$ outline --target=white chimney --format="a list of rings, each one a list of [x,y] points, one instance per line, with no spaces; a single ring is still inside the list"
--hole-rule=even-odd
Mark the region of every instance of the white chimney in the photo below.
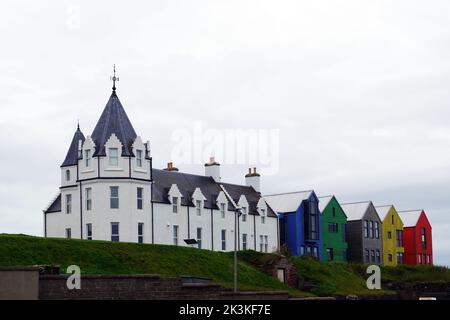
[[[209,163],[205,163],[205,176],[209,176],[213,178],[215,182],[220,182],[221,179],[220,174],[220,164],[217,162],[216,162],[214,157],[210,157],[210,159]]]
[[[256,172],[256,167],[254,167],[252,172],[252,168],[249,168],[249,170],[248,174],[245,175],[246,185],[249,186],[253,187],[256,191],[260,193],[261,192],[260,187],[260,174]]]

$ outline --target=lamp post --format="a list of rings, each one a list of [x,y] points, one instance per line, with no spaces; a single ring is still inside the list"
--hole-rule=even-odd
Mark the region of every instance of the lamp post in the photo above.
[[[237,227],[238,223],[238,219],[241,213],[241,208],[237,207],[236,206],[235,212],[235,216],[234,235],[234,292],[236,293],[238,289],[237,266],[238,268],[237,261],[237,250],[238,232]]]

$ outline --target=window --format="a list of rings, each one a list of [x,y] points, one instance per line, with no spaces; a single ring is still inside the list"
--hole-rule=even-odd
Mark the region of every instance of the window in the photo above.
[[[364,237],[367,238],[369,237],[369,233],[368,222],[367,220],[364,220]]]
[[[431,265],[429,264],[431,264],[431,259],[430,255],[427,255],[427,264]]]
[[[375,261],[375,250],[371,250],[371,262],[374,263]]]
[[[365,263],[369,263],[370,261],[370,254],[368,249],[365,249],[365,260],[364,258]]]
[[[91,163],[91,150],[85,150],[85,165],[86,167],[90,167]]]
[[[394,215],[391,216],[391,222],[393,226],[395,223],[395,222],[394,218],[395,220]]]
[[[196,200],[196,212],[197,216],[201,216],[202,208],[202,201],[200,200]]]
[[[226,249],[226,231],[227,230],[223,229],[221,231],[221,242],[222,250],[225,251]]]
[[[264,209],[262,209],[260,210],[261,214],[261,223],[264,224],[265,224],[266,220],[266,210]]]
[[[328,226],[328,232],[331,233],[337,233],[338,231],[338,224],[336,223],[329,223]]]
[[[173,213],[178,213],[178,197],[172,197],[172,209]]]
[[[381,262],[381,253],[379,249],[377,249],[376,252],[376,263],[380,264]]]
[[[379,222],[377,221],[374,222],[375,226],[375,238],[379,239],[380,237],[380,233]]]
[[[264,239],[263,235],[260,235],[260,252],[263,252],[264,240]]]
[[[179,226],[177,225],[173,225],[173,243],[174,245],[178,245],[178,232]]]
[[[318,255],[318,247],[314,246],[316,247],[313,247],[313,255],[315,258],[319,258]]]
[[[374,238],[374,226],[373,221],[369,221],[369,236],[370,238]]]
[[[264,252],[267,253],[268,251],[268,237],[266,234],[264,237]]]
[[[137,190],[137,209],[141,210],[142,208],[143,210],[143,189],[142,187],[138,187]]]
[[[67,169],[65,172],[65,177],[66,181],[70,181],[70,170]]]
[[[397,230],[396,233],[396,237],[397,245],[398,247],[402,247],[403,245],[403,234],[402,230]]]
[[[111,241],[115,242],[119,242],[119,223],[117,222],[112,222],[111,225]]]
[[[422,264],[422,256],[420,253],[418,256],[418,263],[421,264]]]
[[[143,243],[144,241],[144,223],[138,223],[138,243]]]
[[[221,216],[224,220],[225,216],[225,203],[220,203],[220,208]]]
[[[300,255],[305,255],[306,251],[305,253],[305,246],[301,246],[300,251]]]
[[[332,209],[332,216],[335,217],[336,217],[336,209],[334,206]]]
[[[318,228],[317,207],[317,203],[313,197],[309,203],[309,239],[314,240],[318,239]]]
[[[92,208],[92,189],[90,188],[86,188],[85,190],[86,206],[86,211],[90,211]]]
[[[110,189],[110,208],[113,209],[118,209],[119,207],[119,187],[117,186],[111,186]]]
[[[86,225],[86,236],[87,240],[92,240],[92,225],[93,224],[89,223],[87,224]]]
[[[247,250],[247,234],[243,233],[245,234],[242,234],[242,250]]]
[[[72,212],[72,196],[71,194],[67,194],[66,197],[66,213],[69,214]]]
[[[390,231],[387,232],[387,237],[388,239],[392,239],[392,232]]]
[[[202,247],[202,228],[197,228],[197,238],[198,248],[201,249]]]
[[[427,247],[426,238],[426,230],[427,229],[423,228],[421,230],[421,240],[422,248],[426,249],[425,248]]]
[[[393,255],[392,254],[388,254],[388,262],[392,262],[393,260]]]
[[[397,253],[397,264],[401,265],[402,263],[403,265],[403,253]]]
[[[66,237],[67,239],[71,239],[71,228],[66,228],[65,231]]]
[[[112,166],[118,166],[118,148],[109,148],[109,153],[108,151],[109,159],[109,165]]]
[[[142,150],[136,150],[136,166],[138,167],[142,167]]]
[[[327,256],[327,260],[329,261],[333,261],[334,259],[333,252],[333,248],[327,248],[326,250]]]
[[[247,209],[246,207],[242,207],[241,210],[242,218],[242,222],[246,222],[247,220]]]

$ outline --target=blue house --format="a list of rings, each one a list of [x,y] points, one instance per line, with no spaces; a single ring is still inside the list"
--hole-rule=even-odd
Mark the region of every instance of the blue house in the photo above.
[[[315,257],[320,260],[322,259],[322,253],[321,218],[318,204],[319,202],[318,198],[313,190],[307,191],[270,195],[264,197],[269,206],[279,215],[280,241],[280,245],[287,245],[293,255],[299,256],[304,255],[310,255]]]

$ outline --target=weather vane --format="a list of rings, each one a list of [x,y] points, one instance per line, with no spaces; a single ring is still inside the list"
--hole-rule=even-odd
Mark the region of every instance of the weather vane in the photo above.
[[[119,77],[116,77],[116,70],[115,65],[114,63],[113,72],[113,76],[109,78],[113,81],[113,88],[112,88],[114,92],[116,89],[116,84],[115,86],[116,81],[119,81]]]

